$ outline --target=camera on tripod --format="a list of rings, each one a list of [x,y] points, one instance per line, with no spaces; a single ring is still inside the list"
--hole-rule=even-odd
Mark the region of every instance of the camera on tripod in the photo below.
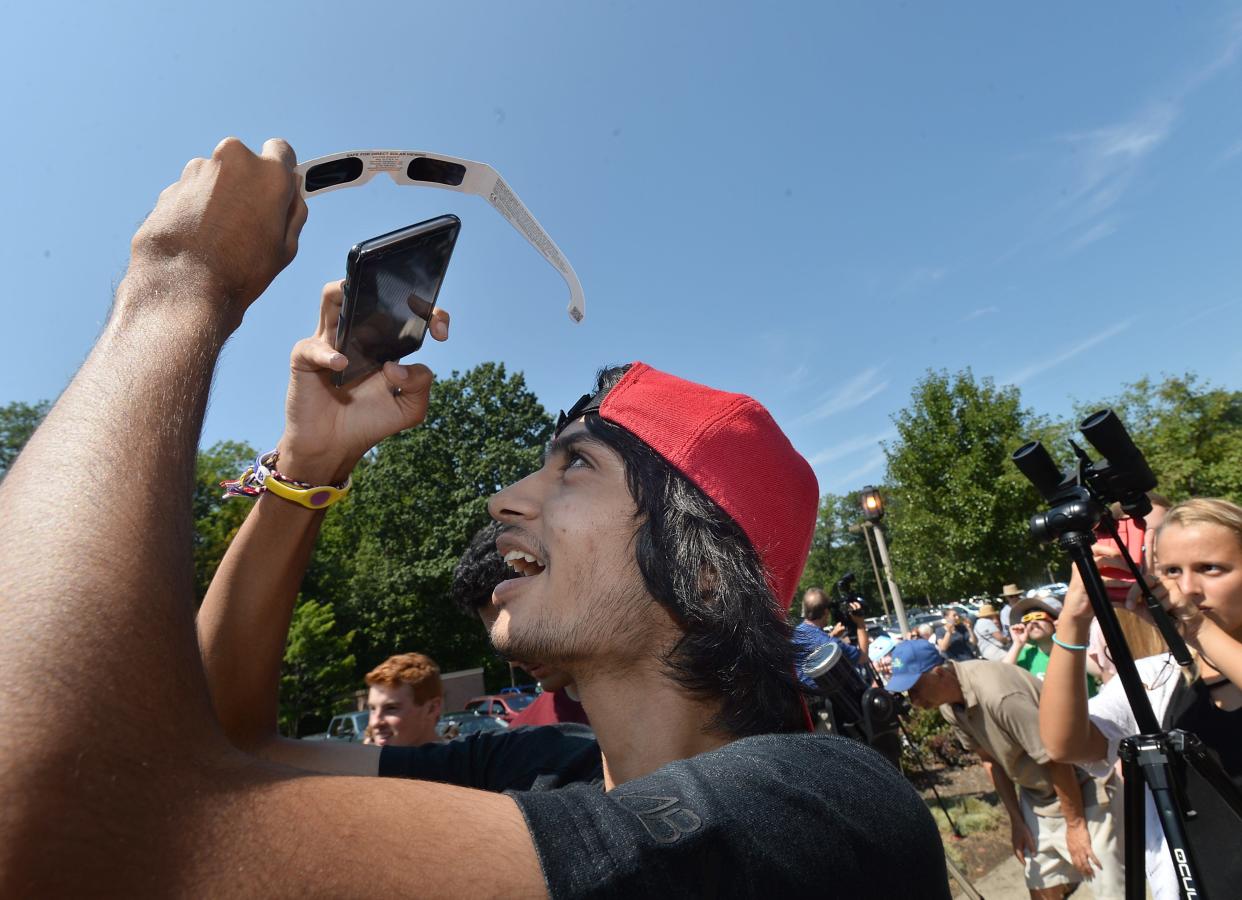
[[[1117,752],[1122,763],[1126,822],[1126,899],[1139,900],[1144,896],[1144,845],[1147,787],[1185,898],[1234,896],[1239,875],[1237,854],[1212,853],[1213,842],[1222,834],[1237,834],[1242,817],[1242,795],[1195,735],[1179,730],[1167,731],[1156,716],[1112,606],[1109,592],[1091,550],[1098,529],[1115,543],[1175,661],[1185,670],[1194,671],[1188,648],[1152,592],[1122,539],[1108,505],[1118,503],[1125,514],[1141,521],[1153,508],[1147,493],[1156,487],[1156,478],[1115,413],[1104,409],[1081,422],[1081,432],[1104,458],[1096,463],[1071,440],[1077,463],[1063,474],[1038,440],[1026,444],[1013,453],[1013,461],[1051,506],[1031,519],[1030,533],[1041,542],[1057,541],[1074,562],[1134,717],[1138,733],[1121,739]],[[1057,643],[1071,651],[1086,651],[1086,647]],[[1187,825],[1195,826],[1194,842]]]
[[[1032,483],[1050,505],[1050,509],[1033,517],[1030,525],[1031,535],[1041,542],[1052,542],[1068,532],[1090,532],[1101,520],[1109,503],[1118,502],[1126,514],[1139,519],[1151,512],[1152,506],[1147,494],[1157,483],[1155,476],[1118,417],[1110,408],[1092,414],[1081,423],[1080,428],[1085,438],[1104,458],[1094,463],[1077,444],[1070,441],[1077,458],[1077,463],[1063,474],[1040,441],[1030,441],[1013,453],[1013,462]]]

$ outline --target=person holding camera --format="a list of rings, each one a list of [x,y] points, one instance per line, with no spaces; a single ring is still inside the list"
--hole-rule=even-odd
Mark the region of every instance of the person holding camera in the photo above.
[[[191,160],[139,229],[110,317],[87,360],[0,484],[0,595],[3,599],[0,765],[0,896],[307,894],[346,897],[375,892],[358,871],[384,870],[389,892],[426,896],[746,895],[832,885],[844,895],[867,891],[878,871],[919,873],[905,892],[948,897],[942,845],[927,806],[887,760],[859,742],[807,734],[787,611],[810,546],[820,497],[812,470],[758,401],[689,382],[639,363],[607,370],[564,419],[540,469],[491,496],[488,512],[505,527],[496,547],[519,575],[497,587],[492,642],[507,655],[556,663],[575,677],[604,754],[604,785],[504,794],[377,774],[384,749],[357,744],[283,740],[275,729],[283,639],[324,516],[322,498],[344,494],[351,469],[377,441],[425,419],[433,376],[425,366],[390,363],[341,390],[331,377],[350,363],[331,343],[341,303],[340,281],[324,288],[315,334],[295,345],[277,466],[228,551],[195,622],[191,504],[196,448],[218,355],[250,307],[294,256],[306,216],[288,143],[270,140],[259,154],[228,138],[206,159]],[[69,730],[50,743],[28,739],[46,708],[91,726]],[[447,338],[447,315],[431,322],[433,337]],[[120,490],[139,472],[142,490]]]
[[[1178,728],[1197,734],[1234,784],[1242,788],[1242,508],[1226,500],[1200,498],[1179,503],[1167,512],[1152,542],[1154,573],[1152,592],[1170,613],[1197,662],[1191,671],[1182,674],[1169,652],[1134,661],[1158,722],[1165,731]],[[1120,741],[1140,730],[1119,678],[1110,679],[1093,699],[1087,698],[1085,650],[1094,613],[1076,567],[1057,626],[1040,709],[1040,732],[1052,758],[1081,764],[1098,773],[1115,765]],[[1173,900],[1179,896],[1179,881],[1149,792],[1146,813],[1146,866],[1149,885],[1156,900]],[[1212,866],[1226,860],[1202,860]]]
[[[850,642],[839,636],[840,632],[835,627],[831,632],[827,630],[832,622],[830,614],[835,604],[820,587],[811,587],[804,592],[802,604],[803,620],[794,629],[794,641],[799,649],[799,676],[803,684],[810,688],[816,687],[814,681],[801,670],[801,659],[818,647],[826,643],[836,643],[841,649],[847,662],[861,673],[865,670],[864,656],[861,650]],[[865,635],[865,620],[858,628]],[[861,621],[861,612],[857,616]],[[866,682],[870,676],[864,676]]]

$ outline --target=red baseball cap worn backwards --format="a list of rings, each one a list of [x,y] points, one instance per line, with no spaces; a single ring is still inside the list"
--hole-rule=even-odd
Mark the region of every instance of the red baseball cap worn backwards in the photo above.
[[[585,397],[562,419],[569,422],[595,409],[601,417],[630,431],[705,493],[741,527],[764,564],[772,594],[782,613],[789,609],[810,548],[818,510],[818,483],[810,466],[796,450],[765,408],[750,396],[716,390],[657,370],[636,361],[612,389],[602,396]]]

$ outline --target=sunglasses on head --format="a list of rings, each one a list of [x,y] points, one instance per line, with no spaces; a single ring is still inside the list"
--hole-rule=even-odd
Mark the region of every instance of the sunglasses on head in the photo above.
[[[1041,610],[1033,610],[1023,615],[1021,619],[1022,623],[1028,623],[1036,621],[1047,620],[1051,619],[1050,615],[1046,612]]]
[[[421,151],[379,150],[364,150],[339,153],[313,159],[299,165],[295,170],[302,178],[301,195],[306,199],[340,189],[354,187],[367,183],[378,173],[386,173],[396,184],[434,187],[484,197],[563,276],[570,290],[569,316],[577,323],[584,318],[585,302],[581,284],[574,271],[559,249],[500,175],[491,167],[483,163]]]

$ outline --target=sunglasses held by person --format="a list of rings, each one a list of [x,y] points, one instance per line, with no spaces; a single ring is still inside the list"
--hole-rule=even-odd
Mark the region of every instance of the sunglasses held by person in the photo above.
[[[387,174],[396,184],[434,187],[483,197],[563,276],[570,290],[569,315],[576,323],[584,319],[585,301],[581,284],[572,267],[546,232],[501,176],[488,164],[422,151],[384,150],[359,150],[338,153],[312,159],[297,166],[296,171],[302,178],[302,197],[306,199],[340,189],[361,186],[380,173]]]

